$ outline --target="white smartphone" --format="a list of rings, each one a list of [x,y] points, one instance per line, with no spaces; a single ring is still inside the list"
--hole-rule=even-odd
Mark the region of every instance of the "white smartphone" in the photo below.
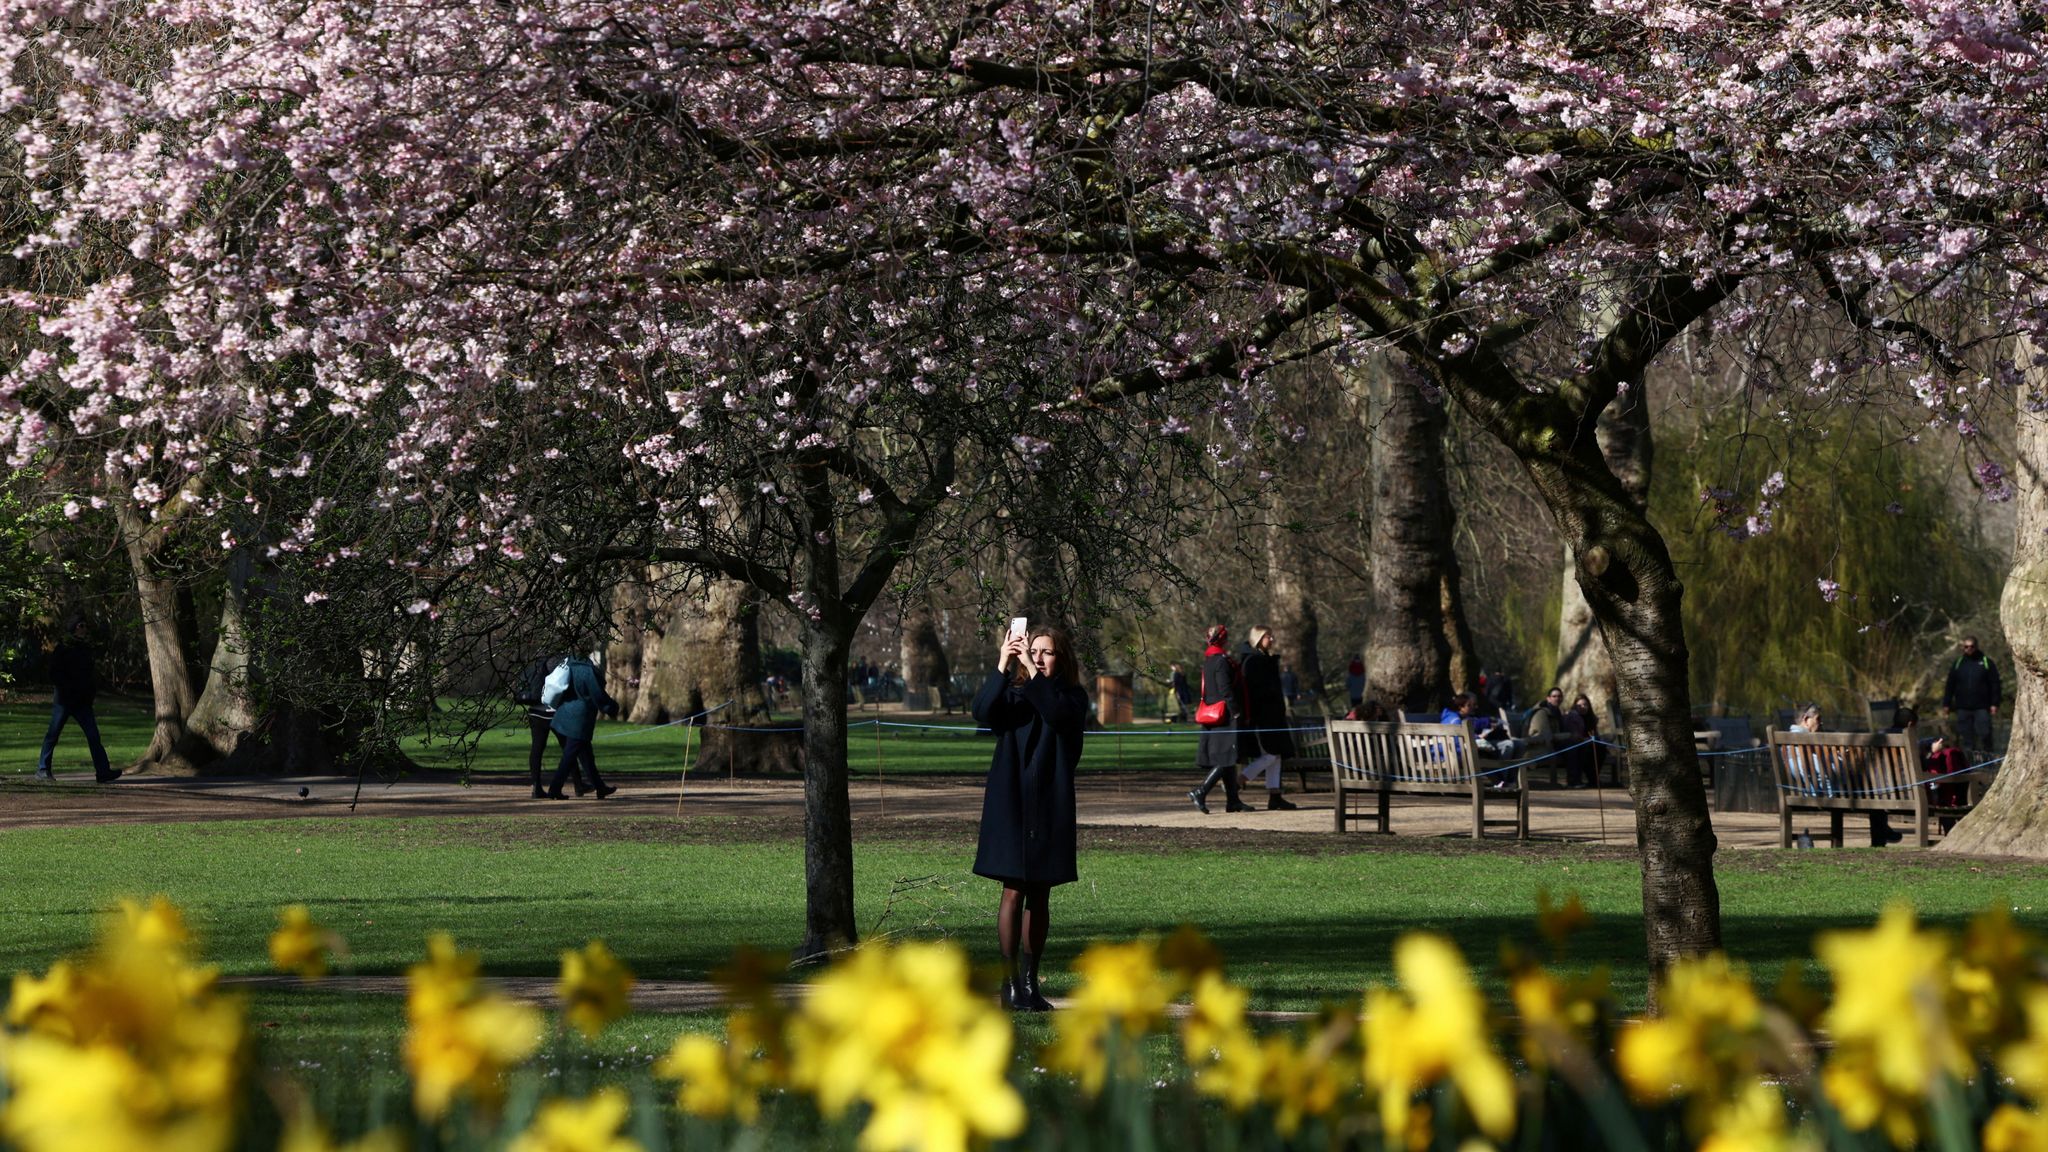
[[[1011,636],[1023,636],[1027,634],[1028,628],[1028,619],[1024,617],[1015,617],[1010,619],[1009,632]]]

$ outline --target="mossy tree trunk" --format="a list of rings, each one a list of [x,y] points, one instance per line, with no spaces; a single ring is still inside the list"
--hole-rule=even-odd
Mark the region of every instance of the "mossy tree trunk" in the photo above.
[[[2015,461],[2012,471],[2018,505],[2013,562],[2000,602],[2001,621],[2012,655],[2010,698],[2012,711],[2011,741],[1995,778],[1979,805],[1959,822],[1939,846],[1950,851],[2048,857],[2048,739],[2043,730],[2048,724],[2048,412],[2036,409],[2048,396],[2048,366],[2034,365],[2018,400]],[[2041,353],[2028,346],[2022,353],[2022,363]]]

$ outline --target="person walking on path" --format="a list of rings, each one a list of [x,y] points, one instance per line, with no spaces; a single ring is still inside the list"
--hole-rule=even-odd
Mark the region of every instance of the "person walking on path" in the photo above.
[[[551,729],[563,739],[559,764],[546,793],[548,799],[565,799],[562,789],[565,782],[575,776],[575,792],[579,797],[592,788],[601,800],[618,790],[604,783],[598,773],[592,743],[598,712],[615,718],[619,710],[616,701],[605,692],[601,679],[589,660],[574,655],[566,661],[567,687],[558,700],[543,700],[556,708],[551,724]]]
[[[1363,703],[1366,686],[1366,670],[1362,658],[1354,655],[1348,664],[1346,678],[1346,688],[1352,710],[1359,709]]]
[[[528,760],[533,799],[542,799],[546,797],[543,775],[544,754],[550,742],[555,709],[543,701],[550,673],[561,670],[566,674],[566,658],[542,658],[527,664],[515,686],[514,703],[524,706],[530,737]],[[552,737],[559,743],[560,737]]]
[[[1564,748],[1565,720],[1563,712],[1564,696],[1561,687],[1553,686],[1542,700],[1529,711],[1524,721],[1524,733],[1531,751],[1542,750],[1555,750]],[[1566,787],[1576,786],[1576,775],[1571,771],[1572,757],[1565,755]],[[1550,782],[1555,785],[1558,775],[1558,757],[1553,756],[1550,762]]]
[[[1284,759],[1293,754],[1286,694],[1278,663],[1272,653],[1276,640],[1268,628],[1256,625],[1249,631],[1250,649],[1242,664],[1251,733],[1259,751],[1246,770],[1247,784],[1263,772],[1267,794],[1267,810],[1291,810],[1298,807],[1285,799],[1281,791],[1281,773]]]
[[[1001,883],[997,939],[1006,969],[1001,1001],[1008,1010],[1051,1011],[1039,984],[1039,965],[1049,935],[1049,893],[1052,887],[1077,881],[1075,772],[1081,755],[1089,703],[1067,633],[1058,627],[1041,625],[1025,634],[1006,633],[999,645],[997,661],[971,705],[977,724],[992,731],[997,741],[985,785],[974,873]]]
[[[1945,711],[1953,717],[1959,744],[1977,754],[1988,755],[1993,746],[1993,727],[2002,692],[1999,674],[1994,662],[1980,650],[1977,637],[1971,636],[1964,639],[1960,655],[1947,674],[1942,704]]]
[[[111,768],[97,725],[93,709],[96,696],[96,682],[93,651],[88,643],[84,619],[73,619],[65,639],[52,651],[49,662],[53,689],[51,718],[42,745],[36,773],[37,780],[54,781],[52,757],[66,719],[75,720],[86,739],[98,783],[109,783],[120,777],[122,771]]]
[[[1195,690],[1188,680],[1182,665],[1178,661],[1170,665],[1170,673],[1168,688],[1175,711],[1169,722],[1185,723],[1195,699]]]
[[[1223,717],[1205,724],[1197,745],[1197,768],[1209,769],[1203,784],[1187,795],[1199,811],[1208,814],[1207,797],[1220,780],[1225,785],[1228,812],[1251,811],[1239,796],[1240,765],[1261,753],[1259,742],[1249,723],[1244,682],[1239,664],[1227,653],[1228,630],[1217,624],[1207,634],[1199,699],[1202,706],[1222,703]]]

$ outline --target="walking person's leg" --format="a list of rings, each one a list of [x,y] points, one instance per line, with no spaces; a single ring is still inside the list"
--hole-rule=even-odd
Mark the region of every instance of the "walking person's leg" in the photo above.
[[[39,780],[54,780],[52,758],[62,728],[68,714],[63,704],[53,702],[51,716],[41,748],[36,775]]]
[[[101,783],[108,783],[120,778],[121,771],[112,769],[101,739],[93,711],[89,708],[74,709],[73,715],[79,727],[85,736],[94,767],[96,780]]]
[[[540,799],[546,796],[543,781],[543,760],[551,735],[551,721],[528,714],[530,740],[529,753],[529,767],[533,798]]]
[[[1021,1000],[1020,1007],[1035,1012],[1051,1011],[1054,1006],[1043,996],[1039,982],[1039,965],[1049,934],[1049,886],[1044,884],[1027,884],[1021,887],[1023,910],[1019,972]]]
[[[589,783],[589,787],[594,790],[598,798],[602,799],[617,791],[617,787],[606,784],[599,775],[594,756],[594,747],[586,741],[579,757],[579,763]]]
[[[1010,1010],[1022,1010],[1020,944],[1024,931],[1024,891],[1018,882],[1004,881],[998,909],[998,944],[1004,967],[1004,979],[1000,994],[1001,1006]]]
[[[1281,780],[1284,763],[1283,758],[1276,754],[1268,753],[1261,757],[1261,761],[1254,764],[1256,770],[1263,764],[1264,783],[1267,795],[1267,810],[1293,810],[1298,806],[1286,800],[1282,794]]]
[[[566,799],[562,790],[563,784],[571,778],[576,771],[577,761],[586,742],[571,738],[561,737],[561,752],[557,767],[546,792],[547,799]]]

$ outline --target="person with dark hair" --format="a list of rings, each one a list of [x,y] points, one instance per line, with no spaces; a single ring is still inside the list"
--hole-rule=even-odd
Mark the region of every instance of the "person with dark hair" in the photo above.
[[[35,775],[38,780],[54,781],[52,759],[62,728],[67,720],[75,720],[86,739],[98,783],[109,783],[119,778],[122,771],[111,767],[99,733],[93,709],[96,696],[96,681],[93,652],[87,637],[87,628],[83,619],[73,619],[65,638],[51,653],[49,663],[53,692],[51,717],[42,746]]]
[[[543,780],[544,754],[553,735],[552,724],[555,710],[544,698],[551,672],[566,668],[566,657],[547,657],[530,662],[522,671],[514,688],[514,703],[524,706],[529,732],[529,747],[528,760],[533,799],[544,799],[547,795]]]
[[[1288,728],[1290,720],[1283,681],[1273,651],[1275,640],[1271,631],[1262,625],[1250,630],[1250,649],[1242,665],[1250,729],[1260,752],[1245,769],[1246,785],[1263,773],[1267,795],[1267,810],[1291,810],[1298,807],[1285,799],[1281,792],[1281,773],[1285,758],[1294,754],[1294,747]]]
[[[1980,648],[1976,636],[1968,636],[1963,640],[1961,653],[1947,674],[1942,702],[1944,710],[1953,716],[1959,743],[1966,749],[1988,754],[1993,746],[1993,728],[2002,694],[2000,676],[1995,664]]]
[[[1570,708],[1563,715],[1563,732],[1570,750],[1567,754],[1567,786],[1592,788],[1598,785],[1602,749],[1598,746],[1599,721],[1589,696],[1582,692],[1576,696]]]
[[[1002,883],[998,914],[998,941],[1005,967],[1002,1002],[1008,1010],[1051,1011],[1039,984],[1039,964],[1049,935],[1049,892],[1052,887],[1077,881],[1075,771],[1081,755],[1089,705],[1070,640],[1063,628],[1041,625],[1025,633],[1007,633],[999,644],[997,660],[972,704],[976,723],[994,733],[996,744],[985,786],[974,873]]]
[[[566,662],[566,688],[557,702],[550,728],[563,739],[561,757],[546,794],[549,799],[564,799],[563,784],[574,777],[576,796],[593,789],[600,800],[618,790],[613,786],[607,785],[598,774],[592,744],[598,713],[616,717],[619,710],[617,702],[605,692],[601,678],[589,660],[579,656],[570,656]]]
[[[1175,710],[1169,722],[1180,723],[1186,722],[1195,699],[1195,690],[1186,677],[1184,667],[1178,662],[1173,662],[1170,666],[1170,674],[1168,685],[1170,700]]]
[[[1220,780],[1225,786],[1227,812],[1251,811],[1239,797],[1240,765],[1261,754],[1257,735],[1250,731],[1246,691],[1240,666],[1227,652],[1228,630],[1220,624],[1208,629],[1199,699],[1202,706],[1223,704],[1222,717],[1204,725],[1197,746],[1197,767],[1209,770],[1201,786],[1187,794],[1198,811],[1208,814],[1207,797]]]

